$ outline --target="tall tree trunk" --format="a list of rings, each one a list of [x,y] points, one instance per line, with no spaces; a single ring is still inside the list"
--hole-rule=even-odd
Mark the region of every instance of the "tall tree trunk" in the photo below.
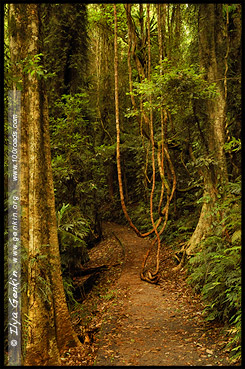
[[[81,345],[72,327],[66,302],[61,272],[59,249],[57,233],[54,192],[52,175],[49,130],[48,106],[44,83],[44,79],[38,79],[29,60],[40,53],[40,39],[39,4],[11,4],[9,14],[11,60],[15,66],[26,58],[26,66],[30,69],[27,73],[17,67],[13,70],[15,77],[22,77],[23,85],[21,104],[21,196],[22,218],[21,224],[22,236],[22,245],[27,255],[27,262],[24,266],[27,273],[24,277],[27,284],[27,295],[23,296],[24,303],[23,310],[23,336],[25,344],[24,353],[24,365],[36,365],[40,366],[55,365],[60,364],[60,353],[67,347]]]
[[[209,83],[216,83],[216,88],[218,93],[216,97],[208,102],[206,107],[207,117],[206,139],[208,143],[208,151],[209,155],[213,160],[213,164],[207,164],[202,171],[204,179],[204,197],[210,198],[203,205],[201,211],[199,220],[196,228],[191,238],[188,243],[187,254],[191,254],[206,235],[209,230],[212,223],[212,212],[218,193],[222,195],[226,184],[228,180],[227,170],[225,154],[223,148],[225,141],[224,126],[226,110],[226,103],[224,93],[224,75],[225,55],[226,49],[224,35],[224,22],[222,10],[222,4],[199,4],[199,55],[201,68],[204,68],[206,79]]]
[[[123,188],[122,177],[121,163],[120,156],[120,131],[119,108],[119,103],[118,80],[118,61],[117,28],[117,11],[116,4],[114,4],[114,23],[115,27],[114,34],[114,62],[115,84],[115,111],[116,121],[117,143],[117,151],[116,149],[117,157],[117,162],[118,180],[120,197],[122,209],[129,224],[135,231],[137,235],[141,235],[137,228],[133,224],[131,219],[128,214],[125,203]]]
[[[156,5],[157,16],[158,30],[159,52],[160,54],[160,62],[163,60],[166,55],[166,20],[167,4],[162,4],[160,3]]]

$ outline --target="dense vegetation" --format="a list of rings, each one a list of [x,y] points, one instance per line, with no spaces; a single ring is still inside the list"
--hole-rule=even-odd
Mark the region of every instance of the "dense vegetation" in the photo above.
[[[208,320],[218,319],[227,324],[231,337],[232,352],[239,358],[241,347],[241,103],[241,8],[239,4],[222,5],[219,21],[223,37],[216,63],[223,81],[211,81],[207,74],[205,61],[199,49],[207,47],[200,35],[200,4],[171,4],[151,5],[149,25],[147,21],[147,9],[145,4],[133,4],[129,10],[122,4],[117,4],[117,31],[120,137],[120,156],[125,202],[132,221],[141,232],[147,232],[152,226],[151,215],[156,222],[159,216],[159,203],[164,182],[168,207],[168,217],[164,231],[160,236],[161,240],[173,246],[173,252],[184,254],[178,245],[188,242],[195,230],[204,204],[211,204],[207,212],[211,220],[207,225],[206,233],[187,256],[188,280],[195,292],[201,293],[206,306],[206,316]],[[72,278],[78,266],[88,260],[87,250],[103,236],[102,221],[109,220],[120,223],[127,223],[121,207],[117,175],[116,126],[114,84],[114,21],[113,4],[41,4],[40,11],[42,23],[41,53],[33,59],[22,61],[26,73],[35,73],[46,81],[49,106],[50,131],[52,162],[59,241],[64,284],[69,305],[74,302],[72,294]],[[225,114],[223,123],[225,135],[223,148],[226,164],[227,180],[223,180],[223,173],[218,170],[220,158],[212,152],[211,124],[208,115],[212,105],[221,93],[224,88]],[[152,157],[157,162],[163,140],[172,161],[165,161],[163,174],[160,165],[156,166],[153,175]],[[5,58],[6,77],[5,90],[9,89],[13,80],[9,58],[9,44],[6,37]],[[212,173],[212,190],[207,194],[207,178],[206,172]],[[172,199],[168,203],[170,190],[173,185],[173,170],[176,177],[176,186]],[[152,145],[151,129],[144,116],[152,117],[154,140]],[[152,199],[152,181],[156,182]],[[151,47],[149,60],[148,43]]]

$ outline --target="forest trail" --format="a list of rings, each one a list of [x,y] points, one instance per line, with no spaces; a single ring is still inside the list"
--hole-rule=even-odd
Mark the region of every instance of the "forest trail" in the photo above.
[[[116,293],[116,297],[113,302],[103,315],[103,323],[99,332],[97,353],[93,365],[101,366],[196,366],[231,365],[228,360],[228,353],[224,351],[225,339],[222,335],[222,328],[216,324],[207,324],[201,315],[201,303],[198,298],[193,296],[190,287],[186,286],[184,271],[173,273],[171,269],[175,266],[169,249],[164,247],[161,257],[161,271],[162,277],[158,285],[150,284],[141,280],[139,275],[143,258],[150,244],[150,240],[139,238],[129,227],[107,222],[104,229],[105,238],[104,242],[111,245],[116,242],[124,249],[121,273],[113,288]]]

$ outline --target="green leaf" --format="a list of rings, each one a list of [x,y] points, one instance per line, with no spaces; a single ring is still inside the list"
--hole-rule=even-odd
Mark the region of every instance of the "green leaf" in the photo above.
[[[234,242],[239,239],[240,241],[241,239],[241,230],[238,230],[234,232],[232,236],[232,240],[231,238],[232,243],[236,243]]]

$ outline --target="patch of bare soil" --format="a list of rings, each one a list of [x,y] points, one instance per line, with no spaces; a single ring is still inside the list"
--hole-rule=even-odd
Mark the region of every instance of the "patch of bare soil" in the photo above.
[[[209,324],[205,322],[202,315],[203,307],[199,299],[186,284],[184,270],[174,274],[172,269],[175,265],[171,254],[172,250],[165,245],[161,251],[161,279],[157,286],[141,280],[139,275],[143,258],[150,244],[150,239],[140,239],[129,227],[107,222],[104,226],[104,240],[90,251],[90,260],[85,267],[92,267],[105,264],[110,266],[107,270],[100,274],[95,285],[80,307],[74,310],[73,315],[74,326],[82,342],[84,349],[77,352],[71,350],[64,354],[63,365],[102,366],[226,366],[231,366],[225,347],[228,338],[224,336],[223,327],[216,323]],[[153,254],[149,264],[154,262]]]

